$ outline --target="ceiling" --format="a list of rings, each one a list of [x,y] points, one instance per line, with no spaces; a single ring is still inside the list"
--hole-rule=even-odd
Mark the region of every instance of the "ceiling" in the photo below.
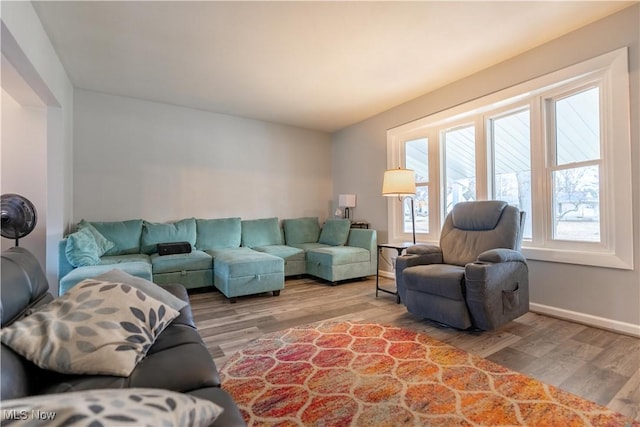
[[[436,2],[356,1],[224,2],[160,1],[70,2],[44,1],[33,4],[74,86],[78,88],[160,102],[331,132],[360,121],[514,56],[622,9],[637,2],[587,1]]]

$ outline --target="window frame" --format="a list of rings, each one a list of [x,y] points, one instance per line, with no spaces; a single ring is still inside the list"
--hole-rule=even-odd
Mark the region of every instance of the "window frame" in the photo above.
[[[603,111],[606,107],[602,99],[605,81],[604,76],[599,73],[593,75],[569,84],[560,86],[540,95],[544,123],[552,123],[554,126],[546,126],[544,134],[544,142],[546,150],[545,160],[546,164],[544,179],[549,192],[546,200],[547,206],[546,211],[551,212],[555,210],[553,194],[553,174],[558,171],[590,166],[597,166],[599,170],[599,176],[603,177],[612,173],[604,167],[604,152],[608,143],[601,130],[600,141],[600,155],[598,159],[577,161],[570,163],[558,164],[557,157],[557,137],[553,131],[557,129],[555,125],[555,108],[550,108],[559,100],[564,99],[593,87],[599,88],[600,94],[599,98],[600,120],[601,127],[606,128]],[[612,198],[606,197],[598,202],[601,207],[604,203],[604,209],[600,207],[600,238],[599,242],[575,241],[564,240],[554,237],[554,214],[546,218],[546,232],[544,245],[550,248],[555,248],[569,251],[578,249],[587,252],[591,252],[595,250],[604,251],[610,246],[611,236],[615,234],[615,230],[602,218]],[[599,179],[599,194],[603,194],[603,186],[602,179]]]
[[[628,59],[628,49],[625,47],[454,107],[388,130],[387,135],[387,168],[404,166],[403,142],[421,137],[429,138],[429,233],[416,234],[418,241],[436,243],[444,220],[446,193],[441,132],[474,121],[476,140],[476,196],[478,200],[488,199],[493,191],[492,153],[489,148],[488,119],[497,117],[503,112],[513,111],[526,106],[530,108],[531,189],[532,205],[532,238],[523,242],[523,252],[528,259],[614,268],[629,270],[633,269],[633,225],[631,156]],[[601,231],[600,242],[565,241],[553,239],[552,185],[551,158],[546,100],[572,91],[576,93],[596,81],[600,92],[600,146],[601,156],[599,160],[600,210]],[[398,231],[398,206],[392,198],[388,201],[389,241],[407,240]]]
[[[485,146],[487,170],[486,178],[487,188],[487,199],[496,199],[495,174],[495,142],[493,130],[493,126],[489,126],[489,121],[496,120],[516,114],[526,110],[529,112],[529,152],[531,172],[531,205],[533,209],[534,187],[535,177],[532,165],[534,164],[533,136],[534,132],[531,124],[536,104],[533,100],[525,100],[486,111],[483,115],[483,122],[485,125]],[[531,237],[523,237],[523,245],[534,240],[533,231],[533,225]],[[526,214],[532,219],[532,211]]]

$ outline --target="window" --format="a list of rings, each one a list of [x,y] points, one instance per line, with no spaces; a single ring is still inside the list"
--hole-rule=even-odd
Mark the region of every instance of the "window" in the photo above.
[[[493,199],[504,200],[527,213],[522,252],[531,259],[633,269],[632,211],[629,112],[628,60],[626,48],[593,59],[404,125],[388,131],[388,167],[403,166],[416,171],[416,213],[425,217],[415,223],[419,241],[437,241],[445,217],[455,203],[471,200]],[[402,240],[402,233],[410,232],[410,205],[389,204],[390,239]]]
[[[547,123],[549,123],[549,152],[553,155],[550,164],[553,204],[552,213],[552,238],[558,240],[600,242],[600,205],[599,201],[601,145],[599,103],[599,85],[557,98],[550,98],[546,100]]]
[[[532,203],[531,180],[530,107],[525,108],[488,118],[488,133],[490,156],[492,163],[492,199],[505,201],[528,213],[525,219],[524,239],[528,240],[532,239],[532,220],[531,209]]]
[[[420,233],[424,234],[429,233],[429,179],[428,156],[428,138],[420,138],[405,142],[405,168],[415,170],[416,182],[416,195],[414,199],[414,205],[416,233]],[[404,233],[412,233],[411,212],[411,205],[410,200],[406,199],[403,208],[403,229]]]
[[[446,130],[442,133],[442,139],[444,150],[444,169],[446,188],[446,199],[445,212],[449,214],[454,204],[459,202],[476,200],[476,181],[475,158],[475,133],[473,124],[465,126]]]

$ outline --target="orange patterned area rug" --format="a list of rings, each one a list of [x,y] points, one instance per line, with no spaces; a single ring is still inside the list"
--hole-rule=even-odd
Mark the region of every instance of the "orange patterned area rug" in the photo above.
[[[394,426],[640,426],[640,424],[606,408],[416,332],[400,328],[368,323],[338,322],[323,322],[268,334],[252,342],[229,359],[221,369],[222,386],[233,396],[250,426]]]

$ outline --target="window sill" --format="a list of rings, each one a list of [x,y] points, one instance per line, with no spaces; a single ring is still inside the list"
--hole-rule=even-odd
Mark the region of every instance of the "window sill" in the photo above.
[[[633,270],[633,260],[631,256],[627,257],[621,257],[611,252],[592,252],[572,250],[567,250],[543,248],[523,247],[522,252],[528,260],[546,261],[551,262],[600,267],[628,270]]]

